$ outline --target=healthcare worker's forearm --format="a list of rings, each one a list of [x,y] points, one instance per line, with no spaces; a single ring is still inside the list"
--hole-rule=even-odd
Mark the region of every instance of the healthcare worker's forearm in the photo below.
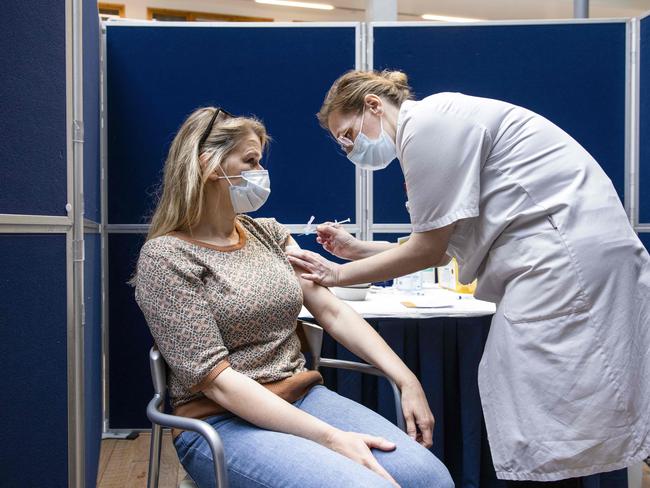
[[[412,237],[405,244],[393,247],[385,251],[369,257],[344,264],[339,267],[339,271],[337,284],[344,286],[355,284],[383,281],[406,275],[429,267],[438,265],[444,259],[446,248],[446,242],[439,246],[429,243],[422,244],[422,239],[416,239]]]
[[[352,259],[355,260],[363,259],[391,249],[397,246],[399,244],[387,242],[371,241],[363,241],[359,240],[355,249],[355,254]]]
[[[314,441],[322,445],[326,445],[328,437],[339,430],[338,429],[295,407],[252,379],[230,368],[221,372],[209,387],[202,391],[206,396],[237,416],[259,427],[270,430],[292,434]]]

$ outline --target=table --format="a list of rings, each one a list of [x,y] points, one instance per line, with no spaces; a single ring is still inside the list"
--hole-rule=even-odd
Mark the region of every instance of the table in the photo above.
[[[372,286],[365,301],[343,301],[365,318],[387,318],[420,319],[439,317],[476,317],[494,314],[496,308],[494,304],[489,302],[478,300],[470,295],[459,294],[439,287],[424,289],[418,294],[402,292],[392,287],[386,288]],[[415,301],[425,299],[438,306],[430,308],[409,308],[400,303],[404,301]],[[314,318],[304,306],[300,314],[300,318]]]

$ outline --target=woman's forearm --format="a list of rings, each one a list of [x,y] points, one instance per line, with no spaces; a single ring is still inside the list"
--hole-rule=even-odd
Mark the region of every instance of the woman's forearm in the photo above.
[[[325,330],[338,342],[365,361],[381,370],[401,388],[411,382],[418,380],[415,376],[381,337],[374,328],[345,303],[338,302],[336,309],[330,317],[316,317]]]
[[[314,441],[322,445],[326,445],[328,437],[339,430],[295,407],[252,379],[230,368],[226,368],[203,393],[209,398],[241,418],[259,427],[270,430],[292,434]]]
[[[394,381],[401,388],[405,385],[418,380],[415,376],[373,328],[349,306],[335,297],[328,289],[309,281],[299,278],[302,287],[305,300],[305,304],[318,322],[335,340],[368,363],[378,368]]]

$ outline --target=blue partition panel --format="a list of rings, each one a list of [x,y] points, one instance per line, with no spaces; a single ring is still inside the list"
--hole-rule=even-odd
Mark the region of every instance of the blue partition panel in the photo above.
[[[305,223],[312,214],[338,218],[342,215],[355,217],[355,186],[354,167],[341,155],[336,146],[318,124],[315,115],[331,82],[343,72],[355,67],[355,27],[239,27],[111,26],[107,28],[108,168],[109,223],[129,224],[146,222],[152,211],[153,193],[159,182],[165,158],[174,134],[186,116],[196,108],[209,105],[222,106],[234,114],[255,115],[264,122],[273,139],[270,151],[262,162],[271,172],[272,194],[260,214],[272,216],[285,223]]]
[[[84,237],[85,241],[84,281],[85,321],[84,334],[84,370],[85,439],[85,466],[86,486],[96,486],[102,428],[102,331],[101,326],[102,316],[101,309],[102,303],[101,296],[101,237],[99,233],[86,233]]]
[[[640,162],[639,175],[639,221],[643,223],[650,223],[650,15],[641,20],[640,37],[640,124],[639,131],[640,137],[639,158]]]
[[[625,68],[626,24],[622,22],[598,23],[522,25],[374,27],[374,69],[400,69],[406,72],[418,100],[436,92],[451,91],[504,100],[530,109],[546,117],[569,133],[591,153],[609,175],[623,201],[625,162]],[[389,168],[374,174],[374,220],[381,223],[408,222],[408,215],[404,207],[403,178],[398,163],[394,162]]]
[[[19,2],[3,2],[0,18],[0,45],[2,49],[0,60],[0,160],[0,213],[23,214],[66,215],[65,207],[67,199],[66,120],[65,1],[27,0]]]
[[[83,7],[83,70],[84,146],[84,185],[85,217],[96,222],[100,222],[100,98],[100,82],[99,78],[100,70],[100,32],[97,2],[90,0],[84,0]]]
[[[2,400],[3,434],[6,440],[0,448],[0,486],[67,486],[68,415],[67,410],[67,296],[66,281],[66,236],[62,234],[0,234],[0,254],[3,258],[0,274],[0,355],[2,366],[0,381]]]
[[[148,428],[150,424],[145,415],[146,406],[153,394],[148,358],[148,352],[153,343],[145,320],[134,298],[134,289],[127,283],[135,269],[140,249],[144,242],[146,236],[138,234],[114,234],[109,236],[108,244],[109,274],[109,395],[109,425],[111,429]]]

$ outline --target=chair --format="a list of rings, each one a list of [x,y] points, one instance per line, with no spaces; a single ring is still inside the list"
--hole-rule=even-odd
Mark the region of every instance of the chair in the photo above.
[[[152,423],[152,429],[147,488],[158,488],[163,427],[176,428],[197,432],[206,438],[213,455],[217,488],[228,488],[227,474],[223,444],[218,434],[209,423],[200,420],[181,417],[164,413],[164,405],[166,393],[166,365],[160,352],[154,344],[150,351],[150,362],[151,372],[154,389],[154,395],[147,407],[147,416]],[[335,359],[322,358],[321,354],[323,338],[323,330],[320,326],[302,321],[298,321],[297,333],[301,341],[301,352],[310,352],[312,359],[312,369],[316,370],[322,367],[329,367],[360,372],[386,378],[392,387],[398,427],[405,432],[405,422],[401,407],[401,395],[397,385],[380,370],[368,364]],[[189,477],[181,482],[179,488],[197,488]]]

